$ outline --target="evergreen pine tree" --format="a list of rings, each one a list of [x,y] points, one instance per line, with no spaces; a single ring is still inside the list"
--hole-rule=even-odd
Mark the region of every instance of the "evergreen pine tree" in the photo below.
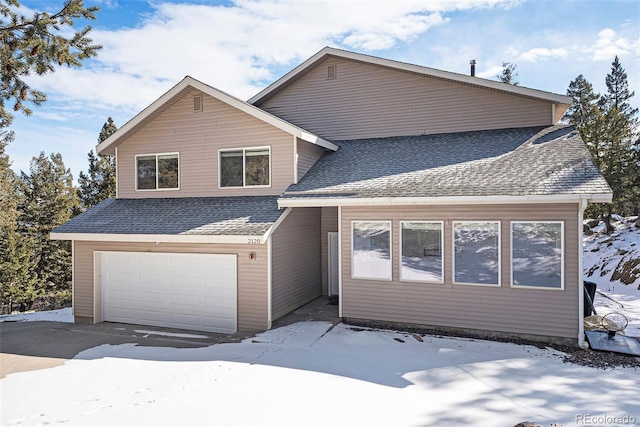
[[[613,202],[609,205],[591,205],[586,214],[590,216],[602,216],[609,232],[614,231],[610,221],[612,213],[626,215],[637,212],[640,208],[638,185],[640,181],[640,160],[638,136],[634,134],[637,124],[638,109],[632,108],[629,99],[634,96],[634,92],[629,92],[626,73],[616,57],[612,64],[611,72],[606,76],[607,93],[601,96],[593,92],[591,84],[581,75],[571,82],[567,94],[573,97],[573,103],[565,116],[579,131],[594,160],[613,191]]]
[[[5,152],[5,142],[0,140],[0,313],[10,313],[16,304],[27,309],[37,294],[37,278],[34,272],[35,259],[30,248],[28,240],[17,231],[19,213],[18,208],[22,200],[22,195],[18,188],[20,183],[16,174],[12,171],[9,159]]]
[[[8,156],[5,152],[6,143],[0,139],[0,236],[2,231],[15,226],[18,214],[17,208],[18,204],[17,181],[17,177],[11,168],[11,164]]]
[[[88,209],[111,197],[115,197],[116,189],[116,176],[115,158],[112,156],[96,155],[92,149],[88,154],[89,169],[87,174],[81,171],[78,179],[79,187],[79,195],[84,209]],[[118,130],[110,116],[102,128],[98,138],[98,143],[102,142]]]
[[[85,59],[96,56],[101,46],[92,44],[92,39],[87,36],[92,28],[88,26],[72,34],[67,28],[73,27],[75,19],[96,19],[95,13],[100,9],[94,6],[85,7],[82,0],[66,0],[61,10],[57,13],[37,12],[30,16],[22,15],[18,0],[0,0],[0,62],[1,66],[0,81],[0,132],[11,124],[13,116],[5,106],[5,102],[11,102],[12,111],[22,111],[27,115],[32,112],[24,103],[29,102],[38,106],[46,100],[45,94],[32,88],[22,77],[32,74],[40,75],[53,72],[57,66],[79,67]]]
[[[72,278],[71,265],[71,242],[50,240],[49,233],[56,227],[67,221],[79,211],[79,204],[76,190],[73,186],[70,170],[66,168],[60,154],[52,154],[48,157],[42,152],[39,156],[32,159],[28,176],[22,171],[21,178],[24,194],[24,201],[20,209],[19,230],[26,237],[32,240],[32,251],[36,258],[35,272],[44,292],[50,295],[61,295],[70,296],[70,287]]]
[[[500,82],[509,84],[517,86],[519,84],[517,68],[517,65],[507,62],[502,63],[503,68],[502,73],[496,76]]]
[[[3,231],[0,240],[0,302],[1,306],[0,313],[11,313],[16,307],[22,311],[30,309],[36,298],[42,293],[35,270],[37,260],[31,249],[32,240],[22,235],[14,227]]]
[[[567,91],[567,95],[573,97],[573,102],[565,114],[564,119],[575,125],[579,130],[586,125],[594,120],[600,113],[598,106],[599,94],[594,93],[592,85],[580,74],[576,79],[571,82]]]
[[[636,116],[638,112],[638,108],[632,108],[629,101],[635,94],[635,92],[629,92],[627,76],[626,72],[620,63],[619,59],[617,55],[612,63],[610,74],[607,75],[605,81],[607,88],[607,93],[605,96],[605,101],[609,109],[614,109],[620,112],[632,125],[638,122]]]
[[[622,215],[626,215],[638,210],[638,205],[634,206],[634,194],[636,189],[631,186],[636,182],[640,173],[636,161],[637,153],[634,147],[637,137],[634,133],[637,127],[638,121],[637,117],[638,109],[632,108],[629,100],[636,94],[629,91],[627,75],[619,60],[617,55],[611,65],[611,71],[606,77],[607,92],[600,100],[600,107],[604,113],[604,132],[608,145],[609,150],[604,162],[604,169],[608,171],[609,182],[614,192],[614,198],[612,206],[612,210]]]

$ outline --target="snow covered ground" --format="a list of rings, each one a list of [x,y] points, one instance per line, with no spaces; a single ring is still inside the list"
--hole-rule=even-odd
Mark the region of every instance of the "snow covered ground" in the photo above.
[[[73,323],[74,321],[71,308],[64,308],[64,309],[36,312],[31,312],[7,315],[0,315],[0,322],[11,321],[49,321],[69,323]]]
[[[633,267],[634,260],[640,260],[640,228],[635,226],[636,217],[628,218],[615,217],[618,221],[614,223],[616,229],[614,233],[610,235],[604,234],[604,226],[602,222],[597,226],[593,228],[594,235],[584,237],[584,278],[597,284],[598,291],[594,303],[597,312],[602,315],[612,312],[620,312],[628,318],[629,323],[625,331],[625,335],[640,337],[640,262]]]
[[[557,351],[506,343],[426,336],[422,341],[407,333],[352,328],[341,324],[332,329],[329,322],[301,322],[264,333],[239,343],[187,349],[144,347],[131,344],[95,347],[78,354],[74,359],[59,367],[10,375],[0,381],[1,401],[0,424],[4,426],[44,425],[127,425],[180,426],[201,425],[234,426],[436,426],[444,425],[510,426],[529,419],[543,425],[569,426],[591,417],[624,417],[639,423],[638,390],[640,386],[640,370],[633,368],[599,369],[563,363]]]

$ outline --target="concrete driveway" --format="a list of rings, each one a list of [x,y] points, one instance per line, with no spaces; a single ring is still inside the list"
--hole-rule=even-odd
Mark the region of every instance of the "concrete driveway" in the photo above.
[[[146,326],[111,323],[104,323],[89,325],[42,321],[30,322],[17,322],[5,321],[0,324],[0,378],[15,373],[49,368],[61,365],[83,351],[103,344],[114,345],[133,343],[140,346],[187,348],[203,347],[218,343],[229,342],[238,342],[255,334],[251,332],[246,332],[229,335]]]
[[[105,344],[112,345],[131,343],[141,346],[186,348],[203,347],[219,343],[234,343],[253,336],[260,331],[244,331],[229,335],[158,327],[105,322],[93,325],[40,321],[0,321],[0,379],[13,373],[43,369],[58,366],[73,358],[82,351]],[[339,322],[337,301],[333,302],[331,298],[320,297],[274,322],[272,327],[276,328],[300,321],[330,321],[335,325]]]

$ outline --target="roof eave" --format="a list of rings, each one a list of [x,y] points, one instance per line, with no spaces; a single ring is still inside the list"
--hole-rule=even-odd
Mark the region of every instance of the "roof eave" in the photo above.
[[[576,203],[586,199],[589,203],[612,203],[612,193],[580,194],[536,195],[508,196],[503,195],[489,196],[455,196],[433,197],[393,197],[347,198],[332,197],[318,198],[314,197],[306,198],[278,198],[278,208],[345,206],[353,206],[394,205],[398,206],[415,205],[435,205],[490,204],[512,204],[535,203]]]
[[[162,234],[119,234],[97,233],[76,233],[50,232],[50,240],[91,241],[132,243],[134,242],[151,243],[188,243],[211,244],[265,244],[269,235],[269,229],[265,234],[261,235],[196,235]]]

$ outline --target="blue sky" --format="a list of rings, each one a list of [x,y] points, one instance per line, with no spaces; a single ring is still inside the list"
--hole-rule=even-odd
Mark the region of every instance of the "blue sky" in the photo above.
[[[100,129],[110,115],[121,126],[187,75],[191,76],[240,98],[247,99],[325,46],[329,46],[460,73],[468,73],[470,59],[477,60],[477,76],[495,80],[503,61],[517,64],[521,86],[564,94],[570,82],[581,73],[601,93],[606,92],[605,77],[616,54],[628,74],[630,87],[637,92],[632,104],[640,106],[640,2],[633,0],[521,0],[389,0],[345,1],[269,0],[207,1],[85,0],[85,4],[100,6],[91,36],[95,42],[104,46],[97,57],[78,69],[63,68],[50,75],[29,77],[30,84],[48,95],[48,101],[29,117],[17,115],[12,126],[17,139],[7,147],[15,171],[28,170],[31,158],[41,152],[60,152],[76,180],[80,171],[87,169],[87,153],[95,147]],[[21,0],[22,7],[28,15],[37,10],[58,11],[64,0]]]

